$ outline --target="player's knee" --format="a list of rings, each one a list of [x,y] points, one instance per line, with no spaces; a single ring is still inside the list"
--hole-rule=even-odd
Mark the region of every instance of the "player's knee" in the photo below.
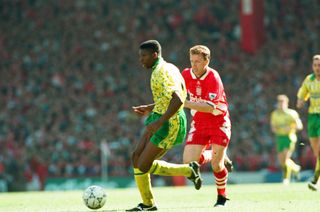
[[[131,156],[131,160],[132,160],[133,167],[137,168],[138,164],[138,158],[139,160],[138,153],[137,155],[135,151],[134,151]]]
[[[151,166],[150,165],[143,162],[139,162],[141,163],[138,163],[138,169],[142,172],[147,173],[150,169]]]

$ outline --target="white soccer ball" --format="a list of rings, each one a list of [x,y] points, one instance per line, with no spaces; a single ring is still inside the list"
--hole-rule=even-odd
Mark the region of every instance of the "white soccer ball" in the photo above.
[[[99,186],[95,185],[91,185],[93,186],[90,186],[86,189],[85,190],[83,194],[83,200],[86,206],[91,209],[98,209],[104,206],[104,205],[106,201],[106,194],[103,188]]]

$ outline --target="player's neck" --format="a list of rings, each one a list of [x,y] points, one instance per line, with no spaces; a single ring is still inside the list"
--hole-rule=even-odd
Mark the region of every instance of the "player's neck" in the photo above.
[[[198,79],[199,79],[206,74],[207,70],[207,66],[206,68],[204,68],[202,72],[200,72],[202,73],[198,75],[193,72]]]

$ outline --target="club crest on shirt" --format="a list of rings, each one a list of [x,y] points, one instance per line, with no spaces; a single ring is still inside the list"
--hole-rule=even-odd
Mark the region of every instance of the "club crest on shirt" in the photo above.
[[[215,93],[209,93],[209,98],[210,100],[214,100],[216,98],[217,94]]]

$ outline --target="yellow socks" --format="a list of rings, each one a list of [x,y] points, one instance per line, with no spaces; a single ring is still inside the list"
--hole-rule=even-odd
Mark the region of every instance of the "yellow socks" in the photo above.
[[[183,176],[190,177],[190,176],[192,172],[190,166],[187,164],[178,164],[168,163],[164,161],[160,160],[155,160],[152,165],[148,173],[144,173],[139,170],[140,169],[134,168],[134,177],[142,199],[143,200],[143,204],[150,206],[154,205],[155,203],[152,191],[150,176],[150,172],[152,174],[166,176]]]
[[[152,165],[152,166],[149,171],[149,173],[157,175],[166,176],[183,176],[190,177],[190,176],[192,172],[190,166],[187,164],[175,164],[166,162],[162,160],[155,160]]]
[[[291,170],[287,164],[286,164],[282,167],[283,173],[283,180],[290,180]]]
[[[134,177],[138,188],[142,199],[143,200],[143,204],[150,206],[154,205],[155,204],[152,192],[151,182],[149,173],[144,173],[142,172],[138,169],[134,168]]]

